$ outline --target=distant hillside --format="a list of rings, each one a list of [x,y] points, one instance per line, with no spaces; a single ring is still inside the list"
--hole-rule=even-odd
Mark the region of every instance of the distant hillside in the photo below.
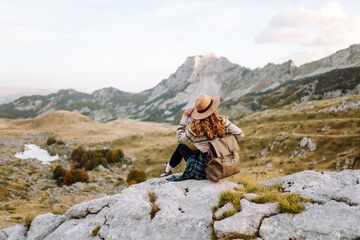
[[[3,104],[11,102],[23,96],[40,95],[45,95],[56,92],[56,90],[52,89],[42,89],[36,88],[18,87],[6,87],[4,88],[0,88],[0,104]]]
[[[338,69],[322,74],[297,80],[291,80],[284,83],[277,87],[264,92],[252,93],[247,94],[237,99],[224,101],[221,106],[222,112],[226,113],[232,117],[240,117],[246,115],[251,112],[261,111],[275,107],[279,107],[294,103],[305,102],[311,100],[316,100],[327,99],[352,94],[360,94],[360,67],[354,67],[356,68]]]
[[[68,111],[55,111],[36,118],[26,119],[0,119],[0,135],[16,136],[20,137],[25,133],[32,133],[48,131],[53,132],[64,138],[71,138],[91,142],[110,141],[120,137],[124,137],[136,134],[142,135],[143,134],[156,132],[159,133],[167,133],[176,131],[176,127],[167,123],[143,122],[130,119],[110,121],[105,123],[93,120],[81,114]]]
[[[251,69],[232,63],[228,59],[210,54],[203,56],[188,57],[185,61],[176,71],[153,88],[140,93],[132,93],[124,92],[114,88],[106,88],[98,90],[91,94],[82,93],[74,90],[62,90],[56,93],[45,96],[36,95],[28,97],[22,97],[11,103],[0,105],[0,117],[7,118],[26,118],[40,116],[58,110],[66,110],[80,113],[98,121],[105,121],[130,118],[151,121],[160,121],[177,122],[185,108],[192,106],[196,97],[201,93],[214,94],[220,94],[229,112],[238,112],[246,114],[275,104],[276,96],[271,99],[267,99],[265,94],[277,91],[282,104],[289,103],[305,96],[307,89],[311,92],[310,82],[317,78],[322,79],[326,72],[334,76],[326,75],[336,85],[326,88],[319,85],[321,93],[331,98],[330,92],[336,90],[343,94],[349,91],[355,91],[356,87],[353,82],[357,82],[358,67],[360,66],[360,44],[358,44],[337,52],[325,58],[298,67],[290,60],[281,64],[268,64],[262,68]],[[290,84],[284,92],[278,91],[285,86],[281,84]],[[294,86],[299,83],[304,87],[303,91]],[[291,94],[295,88],[297,92],[297,97]],[[327,85],[325,80],[319,80],[323,85]],[[355,77],[355,80],[350,80],[347,76]],[[341,74],[337,74],[336,69],[341,70]],[[314,93],[313,99],[317,98]]]

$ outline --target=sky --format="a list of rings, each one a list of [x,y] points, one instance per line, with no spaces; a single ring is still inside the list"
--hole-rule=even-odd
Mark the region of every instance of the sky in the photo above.
[[[0,88],[11,87],[24,87],[50,89],[62,89],[71,88],[80,91],[89,92],[106,87],[114,87],[124,91],[139,92],[153,87],[174,72],[189,56],[204,55],[210,53],[227,58],[232,62],[252,69],[265,66],[269,62],[279,64],[291,59],[298,65],[316,60],[360,42],[360,1],[356,0],[333,1],[317,0],[271,0],[129,0],[0,0]]]

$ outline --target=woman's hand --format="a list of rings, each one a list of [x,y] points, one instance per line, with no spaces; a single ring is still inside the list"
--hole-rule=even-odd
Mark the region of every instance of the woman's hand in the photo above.
[[[195,107],[194,106],[184,111],[183,115],[187,117],[190,117],[192,112],[193,112]]]

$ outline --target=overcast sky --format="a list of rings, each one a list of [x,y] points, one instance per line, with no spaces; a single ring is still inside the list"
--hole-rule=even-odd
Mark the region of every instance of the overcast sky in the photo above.
[[[125,0],[0,0],[0,87],[27,87],[51,89],[73,88],[82,91],[90,92],[100,88],[112,86],[124,91],[138,92],[153,87],[163,79],[167,78],[185,61],[186,57],[211,53],[228,58],[232,62],[251,68],[264,67],[268,62],[279,63],[292,59],[298,65],[321,58],[356,43],[360,43],[360,0],[335,1],[315,0],[298,1],[294,0],[261,1],[255,0]]]

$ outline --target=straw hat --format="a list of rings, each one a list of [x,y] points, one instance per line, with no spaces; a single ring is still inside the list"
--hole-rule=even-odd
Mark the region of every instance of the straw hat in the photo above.
[[[219,106],[220,100],[220,96],[216,94],[209,95],[205,94],[202,94],[196,98],[195,103],[195,108],[191,115],[192,119],[202,119],[206,118],[216,111],[217,107]]]

